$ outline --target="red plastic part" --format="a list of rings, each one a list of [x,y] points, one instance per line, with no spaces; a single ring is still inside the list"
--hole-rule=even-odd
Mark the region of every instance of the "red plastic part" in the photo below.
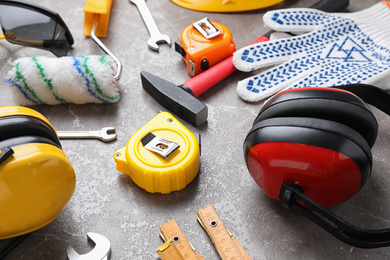
[[[304,194],[325,207],[337,205],[347,200],[356,194],[359,190],[361,186],[361,173],[357,164],[350,158],[338,152],[329,149],[303,144],[279,142],[269,142],[256,145],[249,150],[247,157],[247,163],[250,173],[257,184],[269,197],[278,200],[278,196],[280,188],[283,182],[290,184],[296,184],[302,188]]]
[[[203,72],[190,79],[183,84],[184,85],[191,89],[195,97],[197,97],[213,86],[215,85],[237,70],[236,69],[233,64],[232,59],[233,61],[233,56],[231,56],[220,62]],[[251,43],[249,45],[261,42],[269,41],[269,38],[265,36],[261,36]]]

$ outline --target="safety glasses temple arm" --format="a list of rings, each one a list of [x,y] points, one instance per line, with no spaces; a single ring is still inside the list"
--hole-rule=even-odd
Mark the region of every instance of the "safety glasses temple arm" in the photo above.
[[[298,186],[294,185],[290,185],[283,183],[279,193],[279,198],[286,209],[294,208],[335,237],[344,242],[352,246],[363,248],[376,248],[390,246],[390,229],[384,229],[376,230],[364,229],[354,226],[333,213],[303,194]]]
[[[99,45],[99,47],[113,59],[117,65],[117,72],[115,76],[114,75],[114,79],[118,81],[120,79],[122,72],[122,64],[118,58],[104,45],[96,35],[96,31],[98,23],[98,19],[99,17],[98,15],[94,15],[93,21],[90,34],[91,38]]]

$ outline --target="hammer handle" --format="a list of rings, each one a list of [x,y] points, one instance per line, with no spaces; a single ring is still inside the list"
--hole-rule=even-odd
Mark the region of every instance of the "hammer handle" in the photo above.
[[[183,84],[191,90],[195,97],[197,97],[213,86],[215,85],[237,70],[236,69],[233,64],[232,60],[234,59],[232,55],[205,71],[190,79]],[[266,36],[261,36],[251,43],[252,44],[268,41],[270,39]]]
[[[190,79],[183,84],[185,86],[190,89],[196,98],[207,90],[221,81],[231,74],[236,71],[232,61],[233,57],[232,55],[224,60],[205,71]],[[349,0],[321,0],[310,7],[327,12],[336,12],[345,9],[349,4]],[[269,36],[274,32],[271,29],[266,35],[261,36],[251,43],[249,45],[257,43],[264,42],[269,40]]]

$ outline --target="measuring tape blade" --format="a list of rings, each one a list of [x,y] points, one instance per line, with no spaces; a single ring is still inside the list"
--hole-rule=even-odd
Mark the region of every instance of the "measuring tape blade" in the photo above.
[[[197,216],[198,221],[208,234],[214,244],[215,247],[222,260],[233,260],[231,259],[240,260],[247,260],[251,259],[250,257],[244,249],[226,228],[221,220],[218,215],[213,206],[209,205],[199,210]]]
[[[171,220],[161,226],[159,234],[165,243],[156,250],[161,259],[162,260],[183,259],[203,260],[203,259],[190,243],[181,230],[175,220]]]

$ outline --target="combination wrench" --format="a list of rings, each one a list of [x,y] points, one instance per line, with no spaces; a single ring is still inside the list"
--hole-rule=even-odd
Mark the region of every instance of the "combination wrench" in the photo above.
[[[171,38],[167,35],[162,34],[159,30],[155,21],[146,3],[146,0],[128,0],[132,3],[136,5],[149,31],[150,35],[150,39],[148,40],[148,44],[149,48],[155,51],[159,51],[159,47],[158,44],[161,43],[165,43],[169,44],[170,47],[171,45]]]
[[[70,246],[67,247],[67,255],[69,260],[109,260],[111,257],[111,247],[110,242],[107,238],[102,235],[95,233],[89,232],[88,234],[87,232],[87,237],[90,242],[96,246],[93,249],[93,250],[86,254],[80,255]]]
[[[100,130],[94,131],[56,131],[57,134],[60,139],[96,139],[100,140],[104,142],[110,142],[116,139],[117,137],[114,127],[105,127]]]

